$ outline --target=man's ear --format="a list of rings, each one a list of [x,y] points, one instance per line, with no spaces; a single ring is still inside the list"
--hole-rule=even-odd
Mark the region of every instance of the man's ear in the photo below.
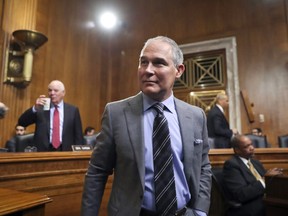
[[[176,78],[180,78],[185,70],[185,68],[184,64],[181,64],[177,66],[177,69]]]

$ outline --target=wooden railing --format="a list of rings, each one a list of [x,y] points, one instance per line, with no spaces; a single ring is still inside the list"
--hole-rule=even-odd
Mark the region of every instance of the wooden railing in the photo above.
[[[54,201],[47,204],[45,210],[46,215],[61,216],[70,215],[80,216],[80,211],[82,191],[85,172],[86,172],[91,154],[91,152],[33,152],[29,153],[0,153],[0,180],[1,188],[10,189],[27,192],[33,192],[39,194],[46,195]],[[267,148],[263,149],[255,149],[256,154],[255,157],[261,161],[267,169],[274,167],[281,167],[288,170],[288,148]],[[233,153],[232,149],[211,149],[209,153],[210,160],[213,167],[218,167],[223,165],[224,161],[228,159]],[[110,177],[107,184],[101,208],[100,216],[107,216],[106,209],[113,180],[113,177]]]

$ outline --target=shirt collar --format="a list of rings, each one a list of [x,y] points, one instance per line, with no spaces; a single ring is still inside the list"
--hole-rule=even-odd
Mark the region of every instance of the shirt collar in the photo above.
[[[58,109],[61,108],[59,109],[63,109],[64,104],[63,100],[57,105]],[[55,107],[54,104],[53,105],[52,103],[53,107]]]
[[[170,97],[163,101],[161,101],[162,105],[163,103],[169,112],[175,113],[175,105],[174,100],[174,96],[173,93]],[[159,103],[159,101],[156,101],[150,98],[144,94],[143,95],[143,104],[144,112],[146,111],[152,106],[156,103]]]
[[[250,161],[245,158],[239,156],[239,157],[246,166],[248,166],[248,163]]]
[[[224,111],[223,107],[218,104],[215,105],[220,109],[223,114],[224,112]]]

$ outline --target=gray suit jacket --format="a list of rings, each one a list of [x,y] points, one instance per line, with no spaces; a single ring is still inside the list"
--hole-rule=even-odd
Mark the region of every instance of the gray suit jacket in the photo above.
[[[92,155],[85,179],[82,203],[82,216],[94,216],[98,214],[105,186],[108,176],[114,172],[114,180],[108,206],[108,215],[129,216],[134,216],[139,215],[143,198],[145,173],[143,130],[143,111],[142,92],[137,95],[121,101],[110,103],[106,105],[102,120],[102,129],[96,141],[96,145]],[[184,170],[192,197],[191,202],[191,207],[203,211],[208,212],[210,204],[211,176],[211,168],[208,156],[209,147],[208,143],[205,114],[201,109],[190,105],[175,98],[176,110],[177,110],[182,138],[184,157]]]

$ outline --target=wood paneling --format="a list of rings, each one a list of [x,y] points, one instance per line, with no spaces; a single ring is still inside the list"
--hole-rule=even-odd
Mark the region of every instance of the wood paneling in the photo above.
[[[287,0],[265,1],[237,0],[227,1],[220,0],[206,1],[198,0],[168,1],[140,0],[136,1],[126,0],[109,2],[101,0],[1,0],[5,7],[2,16],[2,28],[8,25],[12,28],[34,28],[48,36],[48,42],[38,49],[34,55],[33,75],[31,84],[25,89],[19,89],[3,83],[0,86],[0,99],[9,106],[10,110],[5,119],[0,121],[0,127],[1,133],[0,146],[12,135],[14,127],[20,114],[26,109],[33,105],[38,95],[47,93],[47,84],[55,78],[63,81],[67,90],[65,101],[77,105],[80,109],[83,126],[92,125],[99,131],[102,112],[106,103],[136,94],[139,90],[137,76],[138,56],[145,40],[156,35],[166,35],[175,39],[179,44],[183,44],[231,36],[235,36],[237,41],[238,60],[240,89],[246,90],[250,100],[254,105],[255,123],[250,123],[245,112],[245,107],[241,104],[242,133],[248,133],[252,127],[261,127],[273,146],[277,146],[277,135],[286,134],[288,126],[288,114],[285,109],[288,105],[287,91],[288,69],[287,65],[288,47]],[[115,30],[111,32],[105,31],[99,27],[97,20],[100,12],[107,4],[117,12],[121,19],[121,25]],[[3,29],[1,37],[1,43],[5,41],[7,30]],[[264,124],[259,122],[259,114],[264,114],[265,118]],[[96,26],[92,28],[86,24],[91,20]],[[1,52],[2,69],[3,74],[3,52]],[[35,127],[31,126],[27,131],[33,131]],[[9,25],[12,21],[17,24]]]

